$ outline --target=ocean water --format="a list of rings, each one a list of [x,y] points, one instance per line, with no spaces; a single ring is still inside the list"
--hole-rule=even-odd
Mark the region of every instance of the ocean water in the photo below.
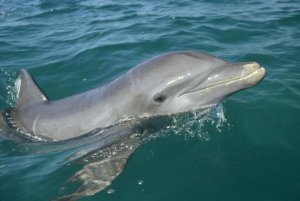
[[[92,196],[79,199],[90,201],[94,200],[127,201],[141,200],[146,201],[182,200],[221,201],[296,201],[300,199],[300,1],[296,0],[235,0],[231,1],[197,0],[174,1],[170,0],[155,1],[49,0],[0,0],[0,108],[3,110],[14,105],[17,94],[15,83],[21,68],[27,69],[34,77],[38,84],[51,100],[59,99],[97,87],[109,82],[134,66],[152,57],[169,51],[192,50],[206,52],[232,62],[247,61],[256,61],[265,67],[268,73],[265,79],[259,85],[235,94],[210,111],[206,116],[178,115],[168,128],[162,131],[153,131],[148,139],[133,154],[124,171],[108,188]],[[71,192],[76,188],[68,182],[69,178],[82,168],[83,163],[65,162],[74,153],[74,149],[66,147],[62,144],[54,150],[45,145],[31,144],[0,138],[0,201],[29,201],[54,200]]]

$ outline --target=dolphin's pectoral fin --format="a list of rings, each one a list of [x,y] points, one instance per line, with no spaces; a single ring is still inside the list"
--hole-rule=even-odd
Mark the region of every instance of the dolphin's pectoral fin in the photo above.
[[[23,69],[21,70],[20,71],[20,77],[21,83],[20,88],[19,97],[17,101],[17,107],[20,107],[26,104],[30,104],[33,103],[46,101],[48,100],[46,96],[37,85],[36,83],[30,74],[24,69]]]
[[[109,186],[114,179],[122,172],[129,158],[139,145],[139,138],[137,135],[133,135],[124,141],[121,141],[105,149],[101,149],[94,152],[85,157],[82,161],[94,161],[87,164],[68,181],[75,182],[80,182],[81,184],[75,193],[60,198],[57,200],[76,200],[80,198],[93,195],[99,192]]]

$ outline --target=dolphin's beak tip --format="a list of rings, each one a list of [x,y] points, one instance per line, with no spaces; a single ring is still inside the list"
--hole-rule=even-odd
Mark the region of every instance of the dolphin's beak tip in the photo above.
[[[261,65],[256,62],[250,62],[242,66],[247,70],[250,71],[254,71],[262,67],[261,66]]]
[[[267,72],[265,68],[263,67],[260,68],[260,73],[262,77],[262,79],[266,76]]]
[[[253,85],[255,85],[259,83],[259,82],[263,80],[266,75],[266,69],[264,67],[260,66],[259,67],[259,68],[255,70],[254,71],[249,77],[248,83],[249,82]]]

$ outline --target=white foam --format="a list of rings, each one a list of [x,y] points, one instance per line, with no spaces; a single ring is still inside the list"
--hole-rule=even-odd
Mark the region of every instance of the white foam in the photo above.
[[[159,137],[163,137],[173,135],[182,136],[186,139],[195,138],[206,141],[210,140],[210,136],[205,127],[206,125],[210,125],[214,127],[220,134],[224,126],[227,122],[222,104],[219,104],[203,111],[196,111],[190,112],[174,115],[172,115],[172,119],[171,124],[162,129],[157,132],[149,134],[143,141],[146,142],[155,139]]]
[[[1,67],[0,70],[0,75],[1,77],[0,82],[1,88],[3,85],[3,90],[4,90],[1,95],[0,98],[3,101],[8,105],[12,107],[15,103],[18,97],[17,96],[20,85],[21,84],[17,82],[18,78],[16,81],[17,74],[16,72],[2,69]]]

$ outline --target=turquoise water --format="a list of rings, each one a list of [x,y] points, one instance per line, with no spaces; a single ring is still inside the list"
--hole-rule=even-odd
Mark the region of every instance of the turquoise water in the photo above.
[[[125,170],[106,190],[81,200],[152,200],[193,200],[212,201],[223,200],[287,201],[300,200],[300,41],[300,2],[291,0],[205,1],[188,0],[182,1],[115,1],[11,0],[0,0],[0,108],[4,109],[14,105],[16,98],[15,81],[21,68],[27,68],[51,100],[58,99],[94,88],[110,81],[134,66],[156,55],[171,51],[191,49],[206,52],[230,61],[257,61],[267,69],[268,75],[258,86],[235,94],[227,99],[216,109],[208,120],[191,119],[177,125],[173,123],[170,129],[144,144],[134,153]],[[72,188],[66,181],[81,168],[83,164],[73,163],[65,164],[64,160],[73,153],[71,149],[60,149],[56,151],[47,151],[47,146],[26,144],[0,138],[0,201],[52,200],[64,194],[61,188]]]

